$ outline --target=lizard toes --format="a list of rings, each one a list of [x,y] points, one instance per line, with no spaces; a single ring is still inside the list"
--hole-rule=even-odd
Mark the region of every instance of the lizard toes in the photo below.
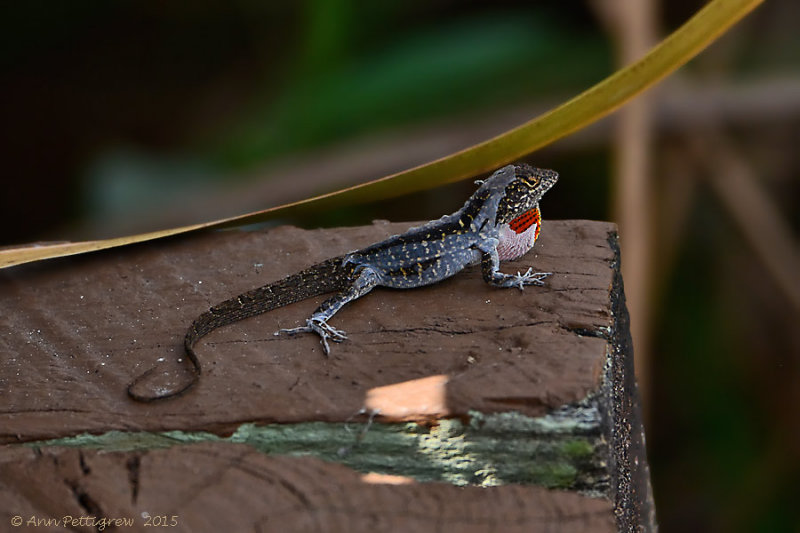
[[[347,336],[344,331],[340,330],[334,330],[330,333],[329,337],[332,341],[337,342],[342,342],[347,339]]]
[[[299,333],[303,333],[312,332],[312,328],[308,326],[302,326],[294,328],[283,328],[273,333],[276,337],[284,333],[290,335],[294,335]]]
[[[538,272],[536,273],[527,275],[526,282],[531,285],[542,286],[544,285],[544,280],[549,276],[553,274],[549,272]]]

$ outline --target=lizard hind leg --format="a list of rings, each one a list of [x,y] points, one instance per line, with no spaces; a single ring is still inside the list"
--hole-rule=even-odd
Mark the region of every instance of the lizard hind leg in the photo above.
[[[320,340],[326,357],[330,352],[330,346],[328,341],[341,342],[347,339],[346,332],[331,326],[328,322],[344,305],[366,294],[379,284],[379,277],[372,268],[365,266],[358,269],[355,278],[348,288],[322,303],[318,309],[306,320],[306,325],[294,328],[278,330],[275,335],[286,333],[292,335],[300,333],[315,333],[320,336]]]

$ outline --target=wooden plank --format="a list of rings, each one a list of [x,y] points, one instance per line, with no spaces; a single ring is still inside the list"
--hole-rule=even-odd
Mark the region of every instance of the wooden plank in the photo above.
[[[20,450],[0,463],[0,520],[5,528],[16,515],[27,524],[32,518],[62,522],[64,518],[126,519],[134,525],[118,527],[114,531],[148,531],[146,516],[159,517],[175,527],[152,527],[156,530],[203,532],[233,531],[242,532],[370,532],[393,531],[526,532],[530,531],[591,532],[615,531],[610,501],[530,486],[513,485],[493,488],[457,487],[441,483],[394,484],[368,478],[345,467],[310,458],[270,457],[243,445],[207,443],[131,454],[119,452],[106,453],[50,448],[39,454],[31,450]],[[86,526],[68,530],[98,531],[85,519]],[[37,531],[64,531],[68,528],[31,528]],[[33,478],[42,482],[31,484]]]
[[[50,444],[76,446],[93,458],[90,447],[113,449],[120,464],[147,458],[158,463],[163,454],[187,455],[183,466],[211,461],[207,468],[225,468],[240,441],[271,455],[313,455],[329,462],[319,464],[416,480],[415,489],[392,487],[386,491],[435,491],[427,496],[447,503],[452,485],[506,485],[495,489],[527,491],[519,510],[532,524],[546,516],[525,512],[529,500],[566,497],[605,503],[620,529],[653,523],[646,459],[644,452],[613,224],[583,221],[547,221],[534,252],[503,268],[508,272],[533,268],[554,273],[543,288],[529,287],[524,291],[491,289],[474,268],[440,284],[410,291],[378,290],[345,308],[332,322],[351,336],[326,359],[315,336],[275,337],[273,331],[301,323],[323,298],[298,303],[214,332],[198,345],[205,371],[198,385],[182,398],[142,405],[127,398],[126,385],[154,365],[170,384],[186,378],[180,343],[188,323],[210,305],[318,262],[405,230],[410,223],[308,231],[285,226],[265,231],[211,233],[11,269],[0,273],[0,422],[0,442],[9,443],[3,454],[17,455],[20,441],[46,447],[45,456],[75,461],[74,453]],[[37,508],[37,498],[6,482],[4,492]],[[482,505],[477,523],[513,526]],[[188,444],[161,451],[157,447],[206,440],[201,454]],[[474,497],[490,507],[497,493],[488,492]],[[163,471],[160,483],[176,483],[175,472]],[[115,490],[129,499],[131,488],[122,480]],[[46,460],[23,453],[22,460],[32,466]],[[230,488],[221,483],[205,490],[225,495]],[[581,492],[548,491],[532,484]],[[276,457],[262,456],[268,469]],[[377,415],[363,434],[369,414]]]

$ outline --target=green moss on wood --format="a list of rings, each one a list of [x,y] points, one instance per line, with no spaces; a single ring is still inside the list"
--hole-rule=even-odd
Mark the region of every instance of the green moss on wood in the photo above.
[[[414,423],[372,423],[368,425],[314,422],[310,423],[261,425],[243,424],[228,438],[204,432],[129,433],[113,431],[99,435],[84,434],[71,437],[27,444],[31,446],[69,446],[119,451],[152,449],[199,442],[221,442],[244,443],[270,455],[310,456],[347,465],[355,470],[407,476],[424,482],[435,481],[459,485],[493,486],[513,483],[538,485],[553,488],[603,492],[608,482],[604,468],[607,451],[600,435],[599,417],[591,406],[584,405],[537,418],[526,417],[517,413],[491,414],[472,413],[467,425],[456,419],[444,419],[432,427]]]

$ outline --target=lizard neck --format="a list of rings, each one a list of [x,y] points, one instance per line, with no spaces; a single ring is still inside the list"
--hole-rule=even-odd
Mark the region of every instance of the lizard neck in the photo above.
[[[497,171],[487,180],[481,186],[454,215],[459,222],[460,227],[467,231],[484,234],[488,236],[495,236],[496,230],[496,222],[498,206],[505,193],[506,188],[515,178],[515,173],[513,165],[509,165]]]
[[[529,251],[534,245],[539,235],[541,224],[541,214],[538,206],[528,211],[517,217],[508,223],[503,223],[498,226],[498,241],[497,250],[500,261],[505,261],[517,259]]]

